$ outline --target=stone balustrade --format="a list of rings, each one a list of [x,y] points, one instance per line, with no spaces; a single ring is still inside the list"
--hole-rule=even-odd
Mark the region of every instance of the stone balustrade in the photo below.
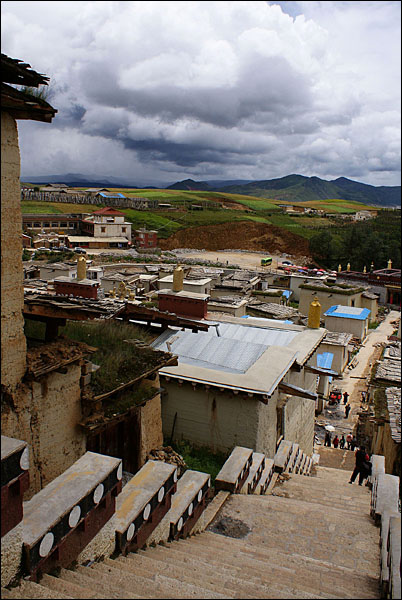
[[[370,478],[371,494],[371,515],[380,529],[380,561],[381,565],[380,581],[382,593],[381,598],[401,598],[401,583],[400,562],[401,558],[400,543],[400,532],[399,491],[400,482],[398,477],[385,473],[385,460],[383,456],[373,454],[371,458],[372,468],[372,474]]]
[[[292,453],[293,445],[292,441],[285,440],[283,439],[280,443],[274,457],[274,467],[276,472],[282,473],[286,468],[290,459]]]
[[[23,515],[23,494],[28,489],[29,483],[29,450],[26,442],[5,436],[1,436],[1,537],[3,537],[21,522]]]
[[[111,517],[115,511],[115,500],[122,487],[122,463],[119,459],[90,452],[86,452],[78,461],[46,486],[30,500],[24,504],[23,529],[24,568],[30,575],[33,582],[43,573],[60,566],[64,567],[71,564]]]
[[[263,495],[265,494],[274,474],[274,463],[273,459],[265,458],[265,465],[259,481],[254,492]]]
[[[135,551],[142,547],[150,535],[171,507],[172,497],[176,490],[177,484],[177,468],[173,465],[159,461],[149,460],[125,486],[118,498],[115,517],[116,543],[116,551],[126,554],[130,551]]]
[[[259,482],[265,466],[265,454],[253,452],[252,457],[252,463],[249,472],[248,476],[243,487],[241,491],[242,493],[253,494]]]
[[[210,488],[210,475],[200,472],[191,470],[187,470],[178,481],[177,488],[177,493],[173,496],[171,509],[167,515],[170,523],[170,531],[169,540],[176,540],[182,537],[186,537],[192,529],[205,508]]]
[[[215,480],[215,490],[218,491],[222,490],[231,492],[232,493],[238,493],[243,486],[249,474],[252,462],[253,449],[236,446],[220,470]]]

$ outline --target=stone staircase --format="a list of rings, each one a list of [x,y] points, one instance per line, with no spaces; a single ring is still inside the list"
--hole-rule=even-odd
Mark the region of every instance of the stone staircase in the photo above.
[[[45,574],[38,583],[24,580],[18,588],[2,589],[2,598],[280,598],[380,598],[379,585],[380,558],[378,529],[370,517],[370,493],[368,487],[348,484],[350,471],[315,466],[309,477],[287,469],[289,459],[271,488],[264,494],[225,493],[228,497],[207,529],[202,533],[114,558],[110,558],[71,570],[61,568],[57,574]],[[289,450],[295,464],[294,447]]]

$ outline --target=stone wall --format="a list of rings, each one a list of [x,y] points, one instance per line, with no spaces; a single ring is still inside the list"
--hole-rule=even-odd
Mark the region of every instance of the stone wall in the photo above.
[[[12,400],[13,406],[2,405],[2,434],[26,441],[29,445],[30,457],[30,487],[24,499],[28,499],[69,467],[86,452],[86,436],[78,425],[81,418],[81,390],[80,385],[81,365],[68,365],[66,374],[54,372],[44,376],[38,381],[33,381],[19,386]]]
[[[164,436],[170,439],[175,415],[177,411],[173,440],[187,439],[195,445],[209,447],[213,451],[229,452],[237,445],[252,448],[256,447],[258,432],[258,410],[261,403],[255,399],[232,394],[228,390],[221,392],[212,386],[209,390],[203,385],[197,385],[194,389],[191,383],[183,382],[182,386],[175,380],[171,379],[168,383],[163,377],[162,384],[167,393],[162,397],[162,423]]]
[[[15,120],[7,113],[2,110],[1,117],[1,383],[10,392],[14,389],[24,374],[26,366],[26,342],[23,330],[24,321],[22,316],[23,300],[22,235],[22,219],[20,205],[20,159],[17,126]]]
[[[310,456],[313,452],[314,430],[315,406],[315,401],[299,397],[291,397],[285,405],[284,426],[284,438],[298,443],[302,451]]]
[[[159,393],[156,397],[148,401],[141,409],[141,430],[140,453],[140,461],[141,467],[146,461],[146,456],[151,450],[163,445],[162,421],[161,408],[161,398]],[[158,375],[154,383],[155,387],[159,387],[159,377]]]

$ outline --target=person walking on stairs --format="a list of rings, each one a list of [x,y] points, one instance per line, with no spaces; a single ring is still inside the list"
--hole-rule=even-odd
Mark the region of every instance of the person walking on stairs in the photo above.
[[[334,448],[338,448],[339,443],[339,439],[337,435],[336,435],[334,439],[333,440],[333,446]]]
[[[351,408],[350,404],[346,404],[345,409],[345,417],[343,418],[347,419],[350,411],[351,409]]]
[[[350,434],[348,434],[346,438],[347,445],[347,449],[350,450],[351,450],[351,445],[353,438],[354,437]]]
[[[331,434],[327,431],[325,434],[324,446],[331,447]]]
[[[349,396],[348,392],[345,391],[343,394],[343,404],[346,405],[347,405],[348,400]]]
[[[363,480],[369,476],[371,472],[371,464],[369,460],[369,457],[364,446],[362,446],[355,452],[355,467],[350,479],[348,483],[352,484],[355,480],[358,474],[359,476],[359,480],[358,482],[359,486],[362,486]]]
[[[339,442],[339,445],[340,449],[344,449],[346,444],[346,440],[344,434],[343,434]]]

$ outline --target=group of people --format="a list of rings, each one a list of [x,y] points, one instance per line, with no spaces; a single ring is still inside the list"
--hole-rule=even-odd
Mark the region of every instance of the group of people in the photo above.
[[[333,440],[330,432],[326,430],[324,442],[324,446],[329,447],[333,446],[335,448],[346,449],[354,451],[357,446],[357,440],[352,434],[342,435],[340,439],[336,433],[335,438],[334,436]]]

